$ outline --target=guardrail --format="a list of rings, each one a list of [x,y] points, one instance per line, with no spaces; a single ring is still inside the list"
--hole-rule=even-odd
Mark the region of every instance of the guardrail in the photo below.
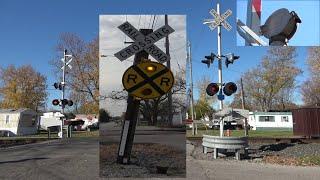
[[[246,149],[248,146],[248,138],[246,137],[223,137],[217,136],[203,135],[202,141],[203,151],[206,154],[208,152],[208,148],[212,148],[214,149],[213,154],[214,152],[214,159],[217,159],[218,155],[218,149],[230,149],[235,150],[235,156],[237,160],[240,160],[241,159],[240,154],[240,150],[244,148],[245,156],[247,156],[247,149]]]

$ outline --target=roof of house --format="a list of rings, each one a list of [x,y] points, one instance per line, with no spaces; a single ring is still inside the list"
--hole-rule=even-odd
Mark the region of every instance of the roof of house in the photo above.
[[[292,115],[292,112],[252,112],[252,114],[257,115]]]
[[[29,110],[30,110],[32,109],[24,108],[21,108],[17,109],[0,109],[0,113],[4,113],[8,114],[11,113],[9,114],[19,113]]]

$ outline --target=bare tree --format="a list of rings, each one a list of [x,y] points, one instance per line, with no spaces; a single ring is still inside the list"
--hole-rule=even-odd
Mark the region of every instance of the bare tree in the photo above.
[[[304,83],[301,88],[303,100],[306,106],[307,105],[320,105],[320,48],[318,47],[310,47],[308,50],[308,58],[307,62],[308,64],[308,68],[310,72],[310,76]]]
[[[76,35],[71,33],[65,33],[61,35],[59,41],[56,48],[57,52],[57,58],[50,63],[54,66],[54,72],[58,75],[61,67],[61,63],[60,61],[63,50],[67,48],[68,53],[72,54],[73,58],[72,65],[73,69],[68,70],[67,79],[68,85],[70,85],[70,94],[71,98],[75,100],[76,105],[75,110],[81,113],[98,113],[99,107],[99,57],[98,38],[93,39],[91,42],[86,42]],[[57,78],[61,79],[59,76]]]
[[[292,104],[293,91],[296,87],[296,83],[295,78],[302,72],[299,68],[295,67],[296,48],[292,47],[270,47],[268,51],[266,56],[264,56],[261,63],[257,67],[250,70],[244,73],[243,78],[244,89],[246,101],[246,106],[251,110],[268,111],[274,109],[279,109],[280,106],[282,110],[289,108]],[[240,95],[238,94],[233,102],[231,107],[235,107],[239,106],[240,99]]]

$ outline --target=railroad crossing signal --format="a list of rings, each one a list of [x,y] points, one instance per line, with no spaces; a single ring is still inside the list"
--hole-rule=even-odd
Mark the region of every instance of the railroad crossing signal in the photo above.
[[[54,89],[57,89],[62,90],[63,86],[62,83],[59,83],[55,82],[53,86],[56,88]]]
[[[229,82],[225,84],[221,84],[224,86],[223,89],[223,94],[222,91],[221,91],[218,83],[211,83],[207,86],[206,91],[206,92],[209,96],[213,96],[219,92],[218,97],[219,101],[221,98],[222,100],[224,99],[224,95],[229,96],[233,94],[237,91],[237,87],[235,83],[231,82]]]
[[[207,64],[208,68],[210,67],[210,64],[212,64],[214,60],[214,58],[217,56],[213,53],[212,52],[209,56],[205,56],[206,60],[202,60],[201,62],[205,64]]]
[[[133,26],[128,22],[126,22],[121,25],[117,27],[134,41],[134,43],[113,55],[116,57],[121,61],[122,61],[143,50],[144,50],[154,58],[161,63],[163,63],[169,60],[170,60],[170,56],[169,56],[156,46],[154,43],[165,37],[175,31],[169,25],[165,25],[161,27],[157,30],[152,33],[145,36],[140,32]]]
[[[61,67],[62,71],[65,67],[66,66],[68,66],[69,69],[72,69],[71,63],[73,59],[72,60],[72,55],[65,55],[65,57],[60,60],[63,62],[64,65]],[[66,63],[67,58],[71,58],[67,61]]]
[[[230,53],[225,56],[226,57],[225,64],[228,69],[228,65],[231,63],[232,65],[235,59],[236,60],[240,58],[240,56],[236,56],[232,53]]]
[[[230,96],[231,95],[237,91],[237,87],[235,83],[231,82],[229,82],[225,84],[223,90],[223,91],[226,96]]]
[[[55,106],[59,105],[62,106],[69,105],[67,106],[72,106],[73,105],[73,101],[72,100],[64,99],[58,100],[60,99],[54,99],[52,102],[53,105]]]
[[[222,25],[226,30],[230,31],[232,28],[232,27],[226,20],[232,13],[232,12],[229,8],[224,14],[220,15],[218,14],[215,9],[211,9],[209,13],[212,15],[213,15],[214,19],[206,19],[204,20],[204,24],[209,24],[209,28],[212,30],[214,30],[217,26]]]
[[[210,96],[214,96],[218,91],[219,93],[219,85],[216,83],[211,83],[207,86],[206,91],[206,93]]]
[[[124,87],[130,95],[143,99],[151,99],[159,97],[165,94],[170,91],[174,83],[174,77],[172,72],[165,66],[156,62],[149,61],[143,62],[132,66],[127,69],[124,74],[122,78],[122,82]]]

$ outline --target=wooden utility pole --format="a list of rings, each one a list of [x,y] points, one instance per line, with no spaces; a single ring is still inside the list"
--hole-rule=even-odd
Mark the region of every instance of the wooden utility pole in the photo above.
[[[241,95],[242,105],[242,109],[245,109],[245,105],[244,90],[243,85],[242,78],[240,78],[241,90]],[[245,125],[245,136],[248,136],[248,121],[246,117],[245,119],[245,123],[244,121]]]
[[[127,109],[125,115],[125,117],[122,129],[120,145],[119,144],[117,162],[123,164],[129,164],[130,160],[131,152],[133,144],[135,131],[139,112],[140,101],[133,97],[133,96],[129,95],[127,101]],[[139,52],[135,55],[133,65],[140,63],[142,59],[148,59],[149,54],[145,51],[144,50],[140,52]],[[151,29],[142,29],[138,30],[144,35],[148,35],[154,31]]]
[[[172,93],[171,89],[168,93],[168,103],[169,115],[168,117],[169,125],[172,125],[173,114],[172,101]],[[170,56],[169,45],[169,37],[167,34],[165,41],[166,54],[169,56]],[[170,71],[171,69],[171,65],[170,61],[172,60],[168,60],[167,62],[167,66]],[[165,25],[168,25],[168,16],[166,13],[165,18]]]

